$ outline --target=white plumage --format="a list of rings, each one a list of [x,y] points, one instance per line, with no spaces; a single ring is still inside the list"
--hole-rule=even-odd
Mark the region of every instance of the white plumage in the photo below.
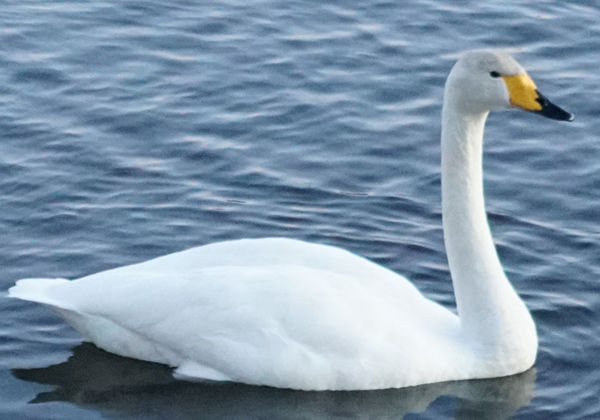
[[[208,245],[69,281],[62,279],[21,279],[10,291],[11,297],[42,303],[54,310],[90,341],[107,350],[121,355],[175,366],[174,376],[185,379],[227,381],[309,390],[373,389],[408,386],[442,381],[501,376],[522,372],[533,365],[537,349],[536,329],[528,311],[504,275],[491,238],[484,210],[481,165],[483,126],[489,110],[518,106],[559,120],[560,109],[549,103],[536,110],[514,95],[538,93],[516,91],[507,77],[527,75],[510,56],[497,52],[468,52],[453,69],[446,87],[443,117],[442,142],[443,215],[446,243],[460,317],[424,297],[408,280],[374,263],[339,248],[280,238],[232,241]]]

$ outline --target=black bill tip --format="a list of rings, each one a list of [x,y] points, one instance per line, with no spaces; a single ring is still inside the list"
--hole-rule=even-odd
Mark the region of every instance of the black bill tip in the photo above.
[[[541,108],[540,110],[532,111],[535,113],[551,119],[562,121],[574,121],[574,115],[553,104],[544,96],[540,92],[536,90],[537,96],[536,101],[540,104]]]

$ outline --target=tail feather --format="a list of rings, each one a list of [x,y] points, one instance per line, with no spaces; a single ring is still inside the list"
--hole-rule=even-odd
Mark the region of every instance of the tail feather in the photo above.
[[[38,278],[34,279],[26,279],[18,280],[15,285],[8,290],[8,297],[40,303],[63,308],[66,309],[64,303],[61,303],[52,298],[51,294],[48,293],[48,289],[61,284],[70,282],[68,280],[59,278],[57,279]]]

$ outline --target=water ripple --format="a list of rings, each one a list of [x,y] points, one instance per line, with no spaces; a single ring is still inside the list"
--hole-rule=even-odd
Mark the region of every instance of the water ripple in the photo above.
[[[600,80],[595,69],[600,33],[600,13],[594,2],[566,2],[451,3],[442,0],[394,2],[389,0],[332,2],[309,5],[300,1],[133,1],[121,3],[98,0],[68,2],[8,2],[0,11],[0,109],[0,232],[0,280],[5,290],[16,278],[42,276],[75,277],[206,243],[243,237],[286,236],[341,246],[407,275],[429,296],[452,309],[454,302],[441,232],[439,163],[440,107],[445,77],[460,51],[484,46],[513,49],[546,95],[578,116],[569,126],[514,112],[492,114],[486,134],[485,181],[490,221],[505,269],[536,317],[541,341],[535,398],[515,418],[590,418],[597,417],[599,313],[598,274],[600,175],[597,108]],[[12,301],[2,304],[0,363],[7,368],[60,362],[77,341],[77,335],[42,308]],[[26,404],[35,388],[4,371],[0,384],[15,391],[0,408],[7,416],[41,415],[36,406]],[[420,418],[482,418],[481,398],[473,415],[463,406],[471,397],[439,397]],[[64,403],[57,408],[64,418],[97,418],[101,414]],[[351,410],[338,416],[355,418],[361,412]],[[314,418],[331,417],[331,413],[315,413]]]

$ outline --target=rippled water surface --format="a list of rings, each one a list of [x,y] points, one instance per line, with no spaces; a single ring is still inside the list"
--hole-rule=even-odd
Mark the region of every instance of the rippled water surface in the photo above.
[[[454,300],[442,241],[439,164],[440,111],[444,79],[460,51],[483,47],[511,48],[547,96],[578,116],[570,125],[516,112],[500,112],[490,117],[486,134],[486,192],[490,222],[507,273],[533,313],[540,336],[540,350],[535,369],[517,377],[362,393],[306,393],[236,385],[212,386],[175,382],[163,367],[116,357],[80,343],[79,335],[41,306],[0,297],[0,417],[14,419],[189,419],[289,418],[526,419],[582,419],[600,417],[600,263],[600,160],[598,143],[600,11],[593,2],[527,1],[485,2],[353,0],[321,2],[256,0],[190,1],[6,1],[0,8],[0,283],[3,292],[21,277],[76,277],[206,243],[244,237],[284,236],[345,247],[408,276],[430,297],[452,308]]]

